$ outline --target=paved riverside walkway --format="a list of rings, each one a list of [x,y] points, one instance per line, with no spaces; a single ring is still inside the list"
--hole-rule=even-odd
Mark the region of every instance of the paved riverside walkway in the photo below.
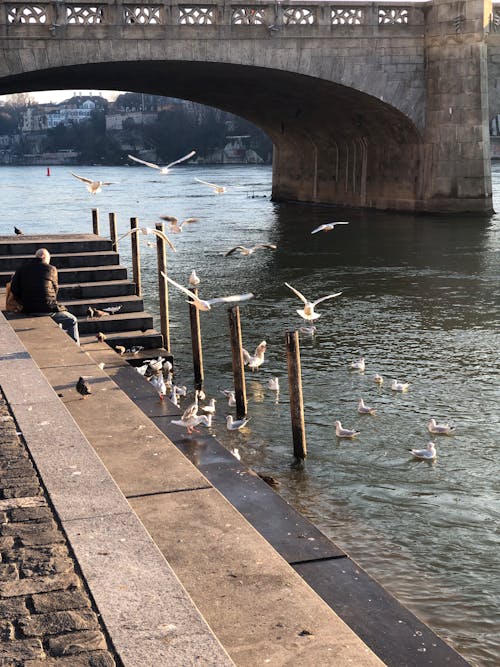
[[[152,388],[132,369],[125,368],[115,353],[88,347],[93,356],[112,355],[104,371],[48,318],[20,318],[12,321],[17,334],[0,314],[0,383],[25,439],[117,655],[124,665],[243,665],[356,665],[360,667],[383,664],[249,523],[179,451],[138,407],[169,420],[175,412],[166,400],[160,404]],[[83,400],[74,389],[79,374],[91,377],[92,396]],[[135,392],[133,403],[110,377],[114,376],[129,384]]]

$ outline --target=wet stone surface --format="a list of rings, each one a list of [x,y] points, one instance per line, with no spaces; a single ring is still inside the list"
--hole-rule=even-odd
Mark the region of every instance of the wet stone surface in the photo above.
[[[68,550],[64,534],[60,529],[23,442],[16,430],[16,426],[0,388],[0,666],[5,667],[70,667],[111,667],[122,664],[110,648],[103,628]]]

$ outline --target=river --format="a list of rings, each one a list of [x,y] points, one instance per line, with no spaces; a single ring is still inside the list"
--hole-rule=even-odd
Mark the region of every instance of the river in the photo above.
[[[206,297],[253,291],[256,297],[241,308],[244,346],[252,351],[265,338],[269,348],[261,371],[247,375],[250,422],[246,430],[229,434],[224,426],[228,410],[220,390],[232,386],[227,310],[219,305],[201,316],[207,394],[219,400],[213,431],[227,446],[237,447],[244,463],[281,481],[279,492],[474,665],[500,665],[499,517],[500,513],[499,292],[500,215],[487,219],[359,211],[308,205],[277,204],[270,201],[271,168],[259,166],[186,166],[174,168],[166,178],[145,167],[77,167],[75,172],[114,183],[92,197],[65,167],[53,167],[49,178],[41,167],[1,167],[0,172],[3,211],[0,234],[11,233],[15,223],[27,234],[91,232],[91,207],[99,207],[102,231],[107,231],[107,213],[114,210],[121,234],[129,228],[129,217],[138,217],[141,225],[152,226],[160,214],[200,218],[172,238],[178,251],[168,254],[168,273],[183,284],[194,267],[201,278],[200,295]],[[303,470],[293,470],[284,333],[304,324],[295,312],[301,302],[284,285],[285,280],[312,299],[341,290],[342,296],[320,304],[316,336],[300,335],[308,456]],[[184,297],[170,287],[171,334],[179,384],[193,385],[188,313]],[[438,454],[434,463],[415,461],[407,449],[424,446],[431,439],[426,426],[431,417],[455,424],[453,436],[434,436]],[[156,251],[142,243],[143,285],[147,309],[158,313],[155,269]],[[277,251],[261,250],[248,257],[222,255],[232,246],[257,242],[276,243]],[[362,433],[353,441],[337,440],[333,424],[336,419]],[[314,226],[334,220],[350,221],[331,232],[310,235]],[[493,164],[495,206],[500,212],[500,164]],[[194,177],[229,186],[227,193],[219,197]],[[359,397],[378,410],[376,416],[360,416],[356,410]],[[411,383],[405,394],[390,391],[392,378]],[[361,374],[350,370],[350,363],[364,355],[367,369]],[[272,375],[282,380],[279,398],[266,387]],[[130,267],[129,239],[120,243],[122,262]],[[386,378],[381,388],[374,383],[375,372]]]

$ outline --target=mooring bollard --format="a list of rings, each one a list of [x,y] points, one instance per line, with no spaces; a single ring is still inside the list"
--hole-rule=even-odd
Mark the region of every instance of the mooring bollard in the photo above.
[[[203,387],[204,376],[203,361],[202,347],[199,309],[190,304],[189,306],[192,349],[194,377],[194,386],[196,390],[201,390]],[[188,289],[196,296],[198,295],[198,291],[196,287],[192,287]]]
[[[98,235],[100,234],[99,227],[99,211],[97,208],[93,208],[95,209],[92,209],[92,218],[93,234]]]
[[[302,387],[301,374],[301,367],[299,341],[298,331],[286,332],[286,341],[290,406],[294,454],[295,458],[299,460],[305,459],[307,455]]]
[[[170,352],[169,314],[168,299],[168,283],[161,273],[167,275],[166,241],[158,235],[156,235],[157,247],[157,263],[159,291],[160,323],[160,328],[163,338],[163,344],[167,351]],[[164,233],[164,223],[160,222],[155,224],[157,230]]]
[[[228,310],[230,329],[233,375],[236,405],[236,413],[238,418],[243,418],[247,413],[247,408],[246,389],[242,345],[242,340],[239,307],[234,306]]]
[[[118,252],[117,230],[116,215],[114,212],[109,212],[109,221],[110,235],[110,239],[112,243],[112,249],[114,252]]]
[[[131,234],[132,263],[133,275],[133,279],[136,286],[136,295],[140,297],[142,293],[141,280],[140,252],[139,247],[139,232]],[[131,230],[138,229],[138,219],[134,217],[130,219],[130,224]]]

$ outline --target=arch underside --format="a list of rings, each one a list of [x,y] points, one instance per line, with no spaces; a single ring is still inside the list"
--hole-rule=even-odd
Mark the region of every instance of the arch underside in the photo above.
[[[103,62],[54,68],[16,75],[0,80],[0,93],[77,88],[123,90],[181,98],[226,110],[254,122],[269,135],[275,146],[273,169],[273,197],[277,200],[294,200],[366,207],[414,210],[420,197],[422,139],[414,124],[399,111],[375,98],[348,87],[316,78],[267,68],[206,62],[164,61],[130,61],[126,62]]]

